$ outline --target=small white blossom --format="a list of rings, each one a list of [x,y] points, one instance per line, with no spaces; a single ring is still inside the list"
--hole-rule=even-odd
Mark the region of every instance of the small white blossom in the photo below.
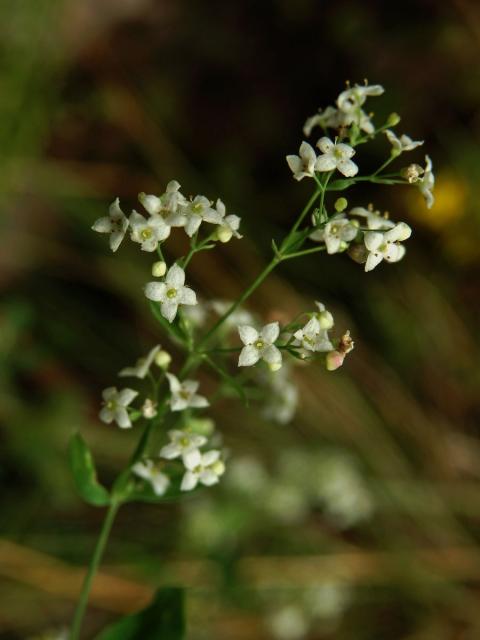
[[[241,219],[239,216],[233,214],[227,215],[225,205],[220,199],[217,199],[216,205],[216,209],[220,217],[219,226],[217,230],[217,236],[220,242],[224,243],[229,241],[233,237],[239,239],[243,238],[238,231],[240,225]]]
[[[296,339],[295,346],[301,346],[305,351],[318,352],[327,352],[332,350],[333,346],[328,336],[327,330],[323,329],[317,316],[313,316],[302,329],[297,330],[293,335]]]
[[[206,486],[211,486],[219,482],[219,477],[225,472],[225,466],[223,462],[220,458],[220,451],[216,450],[212,450],[202,454],[197,450],[189,455],[184,461],[186,471],[182,479],[181,488],[182,491],[189,491],[194,489],[199,482]]]
[[[392,155],[399,155],[405,151],[410,151],[424,144],[424,141],[414,141],[408,136],[404,134],[398,138],[395,133],[391,130],[386,130],[385,134],[388,140],[392,146]]]
[[[181,457],[185,462],[193,452],[197,452],[199,448],[206,444],[207,440],[205,436],[180,430],[172,430],[167,433],[170,439],[170,443],[161,448],[159,456],[169,460]]]
[[[334,321],[333,316],[326,308],[324,304],[318,301],[314,301],[318,309],[316,316],[319,322],[321,329],[330,330],[334,325]]]
[[[226,329],[236,328],[240,325],[250,325],[254,323],[254,316],[248,311],[241,308],[237,308],[230,314],[223,324]],[[234,302],[226,300],[212,300],[209,305],[217,315],[222,316],[227,312]]]
[[[360,216],[366,219],[367,226],[369,230],[384,230],[393,228],[396,224],[384,216],[380,215],[379,212],[375,212],[370,210],[363,207],[355,207],[350,210],[350,215]]]
[[[266,396],[266,403],[263,408],[262,412],[263,416],[267,419],[283,425],[289,423],[295,415],[298,403],[298,391],[297,387],[291,379],[290,374],[290,370],[288,366],[283,366],[279,372],[271,375],[267,385],[269,390]]]
[[[100,233],[110,233],[109,243],[111,249],[114,253],[118,249],[124,237],[129,225],[129,221],[122,211],[119,204],[119,198],[116,198],[114,202],[110,205],[109,211],[109,215],[98,219],[92,226],[93,230]]]
[[[137,212],[133,211],[129,218],[131,229],[131,238],[133,242],[140,243],[143,251],[152,252],[156,250],[159,242],[163,241],[170,236],[170,226],[166,223],[161,215],[157,214],[152,215],[147,219]]]
[[[145,378],[156,356],[161,349],[161,345],[157,345],[153,347],[147,355],[143,357],[138,359],[136,363],[133,367],[128,367],[124,368],[117,374],[121,377],[135,377],[141,379]]]
[[[254,327],[246,325],[240,325],[238,328],[240,338],[244,345],[239,357],[238,366],[251,366],[257,363],[261,359],[265,361],[270,367],[279,368],[282,362],[282,355],[280,351],[273,343],[278,339],[280,330],[278,321],[265,325],[259,333]]]
[[[315,151],[310,144],[304,141],[301,145],[299,151],[299,156],[295,155],[290,155],[286,157],[287,163],[293,174],[293,177],[298,181],[302,180],[305,177],[314,177],[315,165],[317,158]]]
[[[337,99],[337,105],[340,110],[345,113],[350,113],[358,111],[363,105],[369,96],[378,96],[384,93],[384,88],[380,85],[357,85],[350,87],[340,93]]]
[[[328,254],[334,254],[347,248],[347,244],[357,236],[358,228],[354,222],[348,219],[343,214],[332,217],[321,229],[316,230],[309,236],[312,240],[324,242],[325,243]]]
[[[365,271],[370,271],[384,259],[389,262],[396,262],[402,259],[405,253],[405,248],[399,243],[411,237],[411,229],[406,223],[397,223],[395,227],[385,232],[375,231],[370,231],[366,233],[364,239],[365,245],[369,252],[365,266]]]
[[[418,184],[421,193],[424,197],[428,208],[432,207],[434,203],[434,197],[432,192],[434,187],[435,182],[435,178],[432,169],[432,163],[429,155],[425,156],[426,165],[425,170],[423,174],[423,178]]]
[[[350,159],[354,156],[355,151],[351,146],[344,143],[334,143],[327,137],[322,137],[317,144],[322,153],[317,159],[315,163],[315,170],[320,172],[331,171],[337,169],[346,177],[352,177],[358,173],[358,166]]]
[[[212,203],[204,196],[198,194],[194,199],[179,207],[176,213],[172,214],[168,219],[168,223],[174,227],[184,227],[188,236],[191,237],[197,232],[202,222],[203,221],[215,224],[220,224],[222,217],[220,213],[212,207]]]
[[[132,472],[139,477],[151,483],[154,493],[158,496],[164,495],[170,484],[170,480],[168,476],[160,470],[159,466],[153,461],[149,459],[136,463],[132,468]]]
[[[275,640],[302,640],[307,636],[310,626],[310,622],[304,610],[300,607],[294,604],[290,604],[280,608],[268,617],[267,624],[272,635]]]
[[[171,180],[167,185],[165,193],[160,196],[148,195],[143,193],[139,194],[139,200],[146,210],[151,215],[156,215],[158,214],[165,218],[172,214],[176,213],[178,207],[187,203],[186,198],[179,191],[181,187],[179,183],[175,180]]]
[[[201,301],[197,301],[197,305],[186,307],[183,310],[183,317],[192,327],[196,328],[200,328],[204,326],[206,322],[208,315],[207,307],[205,302]]]
[[[199,383],[198,381],[188,380],[181,382],[173,374],[167,373],[166,375],[168,379],[171,393],[170,406],[172,411],[180,411],[190,407],[195,408],[201,408],[209,406],[208,400],[203,396],[197,394]]]
[[[156,403],[149,398],[146,398],[142,406],[141,411],[143,417],[147,419],[153,419],[157,414],[157,407]]]
[[[148,283],[145,287],[145,294],[148,299],[161,303],[161,313],[169,322],[173,321],[177,313],[179,305],[196,305],[197,301],[195,292],[184,285],[185,279],[185,271],[175,263],[168,271],[164,282],[159,283],[155,282]]]
[[[119,392],[116,387],[109,387],[102,392],[103,406],[99,414],[100,420],[108,424],[115,421],[120,428],[130,428],[132,425],[128,414],[127,407],[137,396],[138,392],[128,388],[123,389]]]
[[[303,128],[304,135],[308,137],[311,135],[312,130],[315,126],[319,126],[323,128],[338,128],[342,123],[342,115],[340,111],[329,105],[325,110],[319,110],[319,113],[312,116],[307,119]]]

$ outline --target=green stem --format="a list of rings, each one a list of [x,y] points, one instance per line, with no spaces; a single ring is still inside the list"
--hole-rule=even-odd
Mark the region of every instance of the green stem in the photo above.
[[[82,624],[86,611],[89,597],[93,581],[98,569],[115,517],[120,506],[119,503],[112,501],[110,504],[105,516],[100,534],[97,541],[82,587],[78,603],[75,612],[71,630],[69,640],[79,640]]]
[[[316,247],[289,254],[287,254],[282,258],[285,260],[296,258],[315,253],[320,252],[325,250],[325,246],[318,246],[320,247]]]
[[[317,197],[320,195],[321,191],[320,189],[317,189],[305,206],[291,230],[289,236],[293,234],[298,228],[313,205]]]

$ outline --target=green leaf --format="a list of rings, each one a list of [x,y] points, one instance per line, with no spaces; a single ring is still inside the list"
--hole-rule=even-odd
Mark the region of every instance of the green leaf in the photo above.
[[[158,590],[151,604],[140,612],[125,617],[108,627],[97,636],[94,640],[183,640],[185,636],[184,605],[184,591],[179,588],[163,588]]]
[[[78,433],[71,438],[69,445],[69,460],[76,488],[81,497],[89,504],[96,506],[104,506],[109,504],[110,500],[109,491],[98,482],[95,465],[92,455],[81,435]]]
[[[355,179],[344,179],[346,180],[340,179],[342,180],[337,180],[329,183],[326,190],[329,191],[342,191],[348,188],[354,184],[356,183]]]
[[[300,231],[296,231],[290,234],[285,238],[280,247],[280,252],[284,253],[289,250],[299,249],[303,243],[305,239],[309,236],[313,229],[309,228]]]

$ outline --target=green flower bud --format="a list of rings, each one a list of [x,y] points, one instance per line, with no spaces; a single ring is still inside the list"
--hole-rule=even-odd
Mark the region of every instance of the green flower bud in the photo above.
[[[347,208],[348,204],[348,202],[346,198],[343,197],[339,197],[335,202],[334,206],[335,210],[339,213],[343,211]]]
[[[169,353],[164,350],[160,350],[155,357],[155,362],[157,366],[163,369],[167,369],[168,368],[170,364],[172,359]]]
[[[398,114],[394,112],[389,115],[386,122],[386,126],[391,127],[393,127],[400,123],[401,118]]]
[[[155,277],[162,277],[166,274],[167,267],[166,263],[163,261],[156,261],[152,266],[152,275]]]

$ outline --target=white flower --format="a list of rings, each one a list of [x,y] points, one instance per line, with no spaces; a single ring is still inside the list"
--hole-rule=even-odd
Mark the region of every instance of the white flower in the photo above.
[[[171,214],[175,213],[180,205],[186,204],[187,200],[180,192],[180,185],[177,181],[173,180],[167,184],[165,193],[159,197],[152,195],[147,195],[143,193],[139,194],[139,200],[149,214],[152,215],[160,214],[164,218]]]
[[[194,199],[187,202],[179,207],[177,212],[167,218],[167,223],[175,227],[184,227],[188,236],[191,237],[197,232],[202,222],[203,221],[215,224],[220,224],[222,216],[216,209],[212,208],[211,203],[205,196],[197,195]]]
[[[136,363],[133,367],[128,367],[124,368],[117,374],[121,377],[136,377],[143,380],[146,376],[156,356],[161,349],[161,345],[157,345],[151,349],[151,350],[146,356],[138,359]]]
[[[334,320],[333,316],[326,308],[324,304],[318,301],[315,301],[315,304],[319,310],[316,316],[320,324],[321,329],[330,330],[334,325]]]
[[[290,370],[288,366],[283,366],[279,372],[274,375],[269,374],[268,387],[268,392],[266,395],[266,403],[263,408],[262,413],[265,418],[281,424],[286,424],[291,421],[295,414],[298,403],[298,388],[290,378]]]
[[[282,354],[274,344],[280,333],[279,322],[274,322],[266,325],[259,332],[253,327],[246,325],[240,325],[238,328],[240,338],[244,345],[239,357],[238,366],[252,366],[262,359],[273,368],[280,368],[282,361]]]
[[[317,144],[318,148],[322,151],[322,155],[318,157],[315,163],[315,170],[320,172],[331,171],[337,168],[345,177],[352,177],[358,173],[358,167],[351,159],[356,151],[350,146],[344,143],[334,143],[327,137],[322,137]]]
[[[384,93],[384,88],[380,85],[356,85],[341,92],[337,99],[337,105],[339,109],[345,113],[349,113],[357,111],[365,102],[368,96],[378,96]]]
[[[329,105],[326,109],[312,116],[307,119],[303,128],[304,135],[308,137],[311,135],[311,131],[315,126],[319,126],[323,128],[338,128],[341,124],[342,115],[340,111]]]
[[[359,228],[350,220],[348,220],[343,214],[332,217],[326,225],[322,228],[314,231],[310,236],[311,240],[320,241],[325,243],[328,254],[334,254],[347,248],[347,243],[355,238]]]
[[[219,477],[225,472],[225,466],[223,462],[220,458],[220,451],[216,450],[212,450],[202,454],[197,450],[190,454],[184,463],[187,470],[182,479],[181,488],[182,491],[189,491],[194,489],[199,482],[206,486],[211,486],[219,482]]]
[[[168,379],[171,393],[170,406],[172,411],[180,411],[189,407],[196,408],[201,408],[209,406],[208,400],[204,397],[196,393],[199,386],[198,381],[188,380],[180,382],[177,377],[172,374],[168,373],[166,375]]]
[[[432,163],[429,155],[425,156],[426,165],[422,180],[418,184],[420,191],[424,197],[428,208],[432,207],[434,203],[434,197],[432,193],[434,186],[435,182],[435,178],[432,169]]]
[[[303,640],[307,635],[310,627],[310,623],[304,610],[300,607],[294,604],[290,604],[282,607],[270,615],[267,622],[270,632],[275,640]]]
[[[305,351],[320,352],[327,352],[333,349],[333,346],[328,336],[327,330],[323,329],[317,316],[313,316],[302,329],[297,330],[294,334],[296,341],[295,346],[301,346]]]
[[[166,239],[170,234],[170,226],[166,223],[161,215],[157,214],[152,215],[147,219],[137,212],[133,211],[129,218],[131,229],[131,238],[133,242],[140,243],[143,251],[152,252],[157,249],[158,243]]]
[[[204,326],[206,322],[208,315],[207,307],[205,303],[201,301],[197,301],[197,305],[186,307],[183,311],[183,317],[192,327],[196,328],[200,328]]]
[[[411,229],[406,223],[397,223],[395,227],[385,232],[375,231],[366,232],[364,239],[365,245],[369,252],[365,266],[365,271],[370,271],[384,259],[390,262],[396,262],[402,259],[405,253],[405,248],[399,243],[411,237]]]
[[[170,479],[165,473],[161,472],[158,466],[152,460],[148,459],[137,463],[132,467],[132,472],[139,477],[151,483],[154,493],[158,496],[164,495],[170,483]]]
[[[299,151],[299,156],[295,155],[290,155],[286,157],[287,163],[293,174],[293,177],[298,181],[302,180],[305,177],[314,177],[315,165],[317,158],[315,151],[310,144],[304,141],[301,144]]]
[[[173,459],[181,457],[185,462],[193,452],[197,452],[199,448],[206,444],[207,440],[205,436],[180,430],[172,430],[167,433],[170,439],[170,443],[161,448],[159,456],[168,459]]]
[[[350,210],[350,215],[360,216],[361,217],[366,218],[367,226],[369,230],[384,230],[393,228],[396,224],[384,216],[380,215],[379,212],[375,212],[370,210],[363,207],[355,207]]]
[[[248,311],[239,307],[230,314],[223,324],[226,329],[236,328],[240,325],[249,325],[254,323],[254,316]],[[211,300],[210,305],[214,312],[220,316],[223,316],[229,309],[232,306],[233,302],[226,300]]]
[[[196,305],[197,301],[195,292],[184,285],[185,279],[185,271],[175,263],[168,271],[164,282],[159,283],[155,282],[148,283],[145,287],[145,294],[148,299],[161,303],[161,314],[171,323],[176,316],[179,305]]]
[[[97,232],[110,234],[109,242],[111,250],[114,252],[118,249],[124,237],[130,222],[128,220],[122,211],[119,204],[119,198],[116,198],[114,202],[110,205],[109,212],[109,216],[100,218],[93,224],[92,229]]]
[[[137,396],[138,392],[128,388],[123,389],[119,392],[116,387],[109,387],[102,392],[103,406],[99,414],[100,420],[108,424],[114,421],[122,428],[130,428],[132,425],[128,414],[127,407]]]
[[[392,146],[392,155],[399,155],[405,151],[410,151],[424,144],[424,141],[414,141],[408,136],[404,134],[398,138],[395,133],[391,130],[387,130],[384,132]]]
[[[232,214],[226,216],[226,211],[225,204],[219,199],[217,199],[216,206],[216,210],[220,216],[219,227],[217,230],[217,236],[220,242],[224,243],[229,241],[233,237],[240,239],[242,238],[238,231],[240,225],[241,219],[239,216]]]

